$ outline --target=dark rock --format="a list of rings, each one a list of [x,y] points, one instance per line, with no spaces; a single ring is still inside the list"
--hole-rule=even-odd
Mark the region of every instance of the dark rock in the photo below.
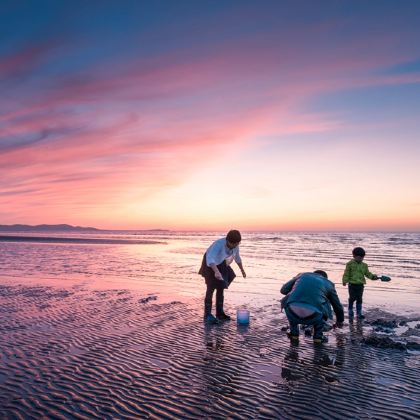
[[[370,323],[372,325],[376,325],[385,328],[396,328],[398,325],[396,321],[397,320],[388,320],[382,319],[379,319],[375,320]]]
[[[386,336],[379,336],[373,334],[363,339],[362,342],[367,345],[378,348],[391,349],[405,350],[407,349],[407,345],[403,343],[394,341],[390,337]]]
[[[330,375],[326,375],[325,378],[326,381],[330,383],[334,382],[338,380],[335,376]]]
[[[325,354],[319,359],[314,363],[321,366],[329,366],[333,364],[333,360],[329,355]]]
[[[292,373],[291,369],[283,367],[282,368],[281,373],[281,377],[286,380],[288,381],[291,380],[295,380],[298,378]]]
[[[420,337],[420,331],[419,329],[411,328],[407,328],[409,329],[400,335],[404,337],[409,337],[413,336]]]
[[[411,350],[415,350],[420,351],[420,344],[415,342],[407,342],[406,347],[407,349]]]
[[[375,326],[373,330],[376,332],[392,333],[392,329],[390,328],[385,328],[381,326],[377,326],[376,328]]]
[[[140,299],[139,300],[138,302],[141,304],[143,304],[147,303],[151,301],[157,300],[157,296],[152,296],[154,295],[150,296]]]

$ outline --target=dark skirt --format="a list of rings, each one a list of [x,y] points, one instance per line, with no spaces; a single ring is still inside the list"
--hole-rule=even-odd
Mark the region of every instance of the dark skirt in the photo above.
[[[228,288],[229,286],[236,276],[236,275],[232,268],[224,261],[220,264],[217,267],[222,275],[223,281],[216,279],[214,272],[212,268],[207,266],[206,261],[206,254],[204,254],[201,266],[198,274],[202,275],[205,279],[206,285],[216,288]]]

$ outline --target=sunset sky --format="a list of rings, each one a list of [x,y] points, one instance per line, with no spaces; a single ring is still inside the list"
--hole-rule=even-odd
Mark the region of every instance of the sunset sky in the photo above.
[[[169,1],[0,1],[0,224],[65,223],[111,229],[166,229],[321,230],[420,230],[420,1],[400,1]]]

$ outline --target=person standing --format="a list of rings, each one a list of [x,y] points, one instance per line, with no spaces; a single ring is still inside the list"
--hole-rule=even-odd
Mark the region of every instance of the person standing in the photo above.
[[[237,263],[244,278],[246,277],[239,251],[239,245],[241,241],[241,233],[237,230],[230,230],[224,238],[219,239],[212,243],[203,256],[202,265],[198,273],[204,277],[206,285],[206,293],[204,303],[204,321],[213,324],[223,321],[227,321],[232,318],[224,312],[224,289],[228,288],[230,284],[236,276],[230,265],[233,260]],[[216,289],[216,317],[212,315],[212,306],[213,294]]]
[[[363,319],[365,318],[362,312],[362,308],[364,287],[366,283],[365,276],[372,280],[376,280],[380,277],[370,272],[367,264],[363,262],[366,253],[364,249],[360,247],[357,247],[352,250],[353,259],[348,262],[343,275],[342,282],[345,287],[348,283],[349,300],[348,298],[348,312],[349,320],[352,321],[354,316],[353,305],[356,300],[356,311],[358,319]]]

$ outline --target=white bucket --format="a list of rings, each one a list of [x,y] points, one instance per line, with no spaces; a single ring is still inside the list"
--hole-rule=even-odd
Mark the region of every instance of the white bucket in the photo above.
[[[240,325],[248,325],[250,320],[250,311],[245,309],[238,309],[237,312],[237,324]]]

